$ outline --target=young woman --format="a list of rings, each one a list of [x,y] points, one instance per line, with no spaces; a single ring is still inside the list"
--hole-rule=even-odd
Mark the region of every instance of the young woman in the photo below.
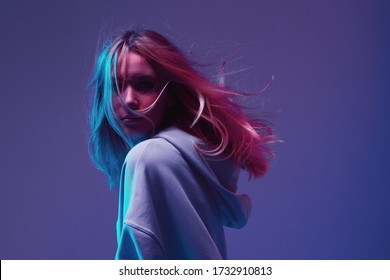
[[[244,169],[256,178],[267,172],[267,160],[272,153],[264,146],[273,136],[267,123],[248,119],[232,99],[240,94],[211,82],[196,71],[183,53],[162,35],[150,30],[129,30],[106,42],[97,60],[92,85],[95,89],[90,117],[91,134],[90,141],[90,154],[96,166],[108,176],[111,186],[119,186],[119,204],[117,226],[118,245],[116,259],[223,259],[227,258],[223,226],[240,228],[246,224],[251,208],[250,198],[236,193],[239,170]]]

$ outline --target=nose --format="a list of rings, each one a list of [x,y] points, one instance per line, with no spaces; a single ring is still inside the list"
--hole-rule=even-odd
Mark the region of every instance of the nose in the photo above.
[[[134,110],[138,110],[139,108],[139,103],[136,91],[130,86],[127,86],[124,90],[122,94],[122,96],[126,105],[131,109]]]

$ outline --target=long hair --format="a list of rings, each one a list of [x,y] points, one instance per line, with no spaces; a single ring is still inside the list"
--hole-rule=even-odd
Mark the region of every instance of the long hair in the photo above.
[[[116,120],[112,105],[113,88],[115,87],[112,76],[116,71],[119,53],[133,51],[145,58],[157,71],[161,71],[170,81],[167,89],[174,98],[173,108],[165,115],[165,121],[201,139],[205,144],[207,148],[195,147],[202,153],[209,156],[220,156],[231,159],[238,166],[248,171],[250,176],[259,177],[267,172],[269,159],[273,154],[265,145],[273,139],[272,131],[268,122],[249,119],[243,112],[241,107],[232,99],[243,94],[231,90],[221,85],[212,83],[196,70],[188,58],[170,41],[156,32],[149,30],[132,30],[123,33],[105,43],[96,63],[94,75],[90,84],[94,89],[94,94],[90,116],[90,124],[91,134],[89,142],[89,150],[91,158],[98,168],[109,177],[110,187],[118,184],[122,164],[126,155],[136,142],[130,135],[125,134]]]

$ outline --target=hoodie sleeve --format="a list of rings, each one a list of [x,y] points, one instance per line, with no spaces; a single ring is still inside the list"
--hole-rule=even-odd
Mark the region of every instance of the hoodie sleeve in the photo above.
[[[132,260],[153,259],[155,260],[160,259],[164,259],[162,249],[159,241],[153,233],[148,231],[145,229],[136,226],[132,226],[124,223],[122,229],[121,235],[116,254],[115,259],[119,260],[122,259]]]
[[[131,150],[126,159],[122,172],[122,181],[120,197],[120,205],[117,228],[118,240],[117,259],[222,259],[221,251],[225,248],[224,240],[218,237],[223,236],[223,231],[220,214],[211,192],[207,188],[207,184],[192,166],[186,161],[178,150],[168,142],[163,139],[149,139],[139,144]]]

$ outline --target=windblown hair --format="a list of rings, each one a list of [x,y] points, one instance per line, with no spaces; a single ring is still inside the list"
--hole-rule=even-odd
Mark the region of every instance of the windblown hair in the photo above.
[[[128,152],[136,143],[130,135],[124,133],[115,117],[112,105],[113,88],[115,87],[112,76],[116,71],[119,55],[123,50],[136,52],[143,57],[158,71],[166,76],[170,81],[167,89],[174,98],[174,107],[165,115],[165,121],[201,139],[205,144],[207,148],[195,147],[202,153],[209,156],[218,156],[231,159],[238,166],[248,171],[250,176],[259,177],[267,172],[269,158],[273,154],[265,145],[274,139],[269,123],[264,121],[248,119],[238,104],[234,102],[233,98],[244,95],[226,88],[222,85],[212,83],[196,70],[191,62],[176,46],[163,36],[151,30],[132,30],[123,33],[105,43],[96,63],[94,75],[90,84],[94,89],[90,119],[91,136],[89,142],[89,150],[91,158],[98,168],[104,172],[109,178],[110,186],[118,185],[122,164]]]

